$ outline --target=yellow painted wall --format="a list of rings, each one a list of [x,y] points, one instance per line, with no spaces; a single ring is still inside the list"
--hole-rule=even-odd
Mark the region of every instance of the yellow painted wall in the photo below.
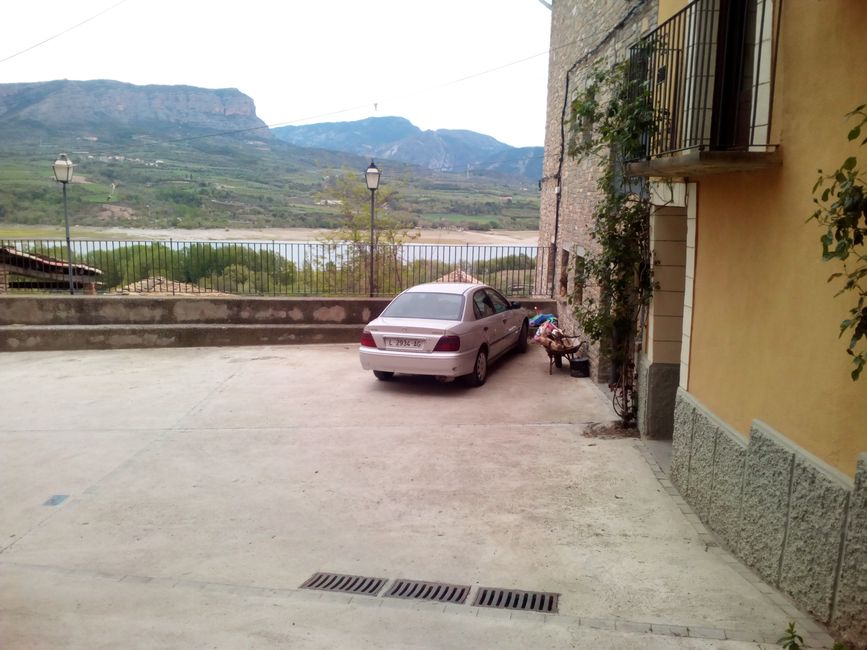
[[[763,420],[804,448],[853,477],[857,454],[867,449],[867,373],[856,383],[849,378],[852,367],[844,339],[838,338],[839,324],[854,301],[852,296],[833,298],[839,285],[825,282],[837,264],[821,262],[820,227],[814,222],[804,223],[813,210],[811,191],[819,169],[837,168],[848,155],[858,154],[862,167],[867,167],[867,148],[850,144],[845,137],[851,125],[842,116],[867,99],[867,3],[844,0],[796,0],[783,5],[771,140],[781,145],[783,164],[780,170],[701,177],[698,181],[696,272],[689,391],[717,415],[746,435],[753,419]]]
[[[688,4],[690,0],[659,0],[658,7],[658,24],[660,24],[682,9]]]

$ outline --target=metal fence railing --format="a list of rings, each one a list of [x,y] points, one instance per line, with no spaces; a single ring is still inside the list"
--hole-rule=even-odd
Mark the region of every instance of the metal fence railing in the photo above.
[[[633,46],[630,51],[630,75],[645,80],[656,123],[655,127],[646,137],[646,156],[651,157],[692,149],[746,150],[767,145],[774,75],[771,26],[772,22],[770,0],[747,0],[737,3],[722,3],[718,0],[695,0]]]
[[[408,287],[425,282],[474,280],[488,284],[510,296],[550,296],[552,289],[546,273],[548,249],[534,246],[444,245],[407,244],[375,246],[372,252],[369,244],[345,242],[322,243],[198,241],[115,241],[74,239],[67,250],[66,240],[0,240],[0,293],[69,292],[117,294],[229,294],[279,296],[373,295],[389,297]],[[370,287],[370,262],[374,267],[374,287]]]

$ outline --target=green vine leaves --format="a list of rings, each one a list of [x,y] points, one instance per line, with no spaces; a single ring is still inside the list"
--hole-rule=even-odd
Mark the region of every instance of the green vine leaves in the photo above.
[[[597,186],[599,197],[588,232],[596,245],[574,267],[576,288],[581,288],[570,300],[575,315],[581,327],[591,339],[611,346],[611,358],[615,361],[629,361],[631,336],[623,334],[628,331],[635,333],[641,308],[649,303],[653,288],[649,235],[650,198],[646,179],[628,176],[625,162],[643,156],[645,136],[654,126],[654,115],[646,88],[645,75],[630,69],[628,61],[610,67],[598,66],[591,71],[584,89],[575,96],[570,106],[568,155],[578,161],[593,159],[599,163]],[[590,287],[598,288],[597,298],[582,290]]]
[[[857,157],[849,156],[839,168],[827,174],[819,169],[819,177],[813,188],[813,201],[818,207],[808,220],[816,220],[825,230],[820,239],[822,246],[822,257],[824,261],[839,260],[843,266],[843,271],[830,274],[828,282],[842,279],[843,285],[835,296],[854,294],[854,304],[849,311],[849,316],[840,323],[840,336],[849,335],[847,353],[853,357],[854,368],[851,374],[853,380],[858,380],[867,362],[867,273],[867,248],[864,243],[867,236],[867,173],[859,168]],[[854,118],[856,122],[847,135],[849,142],[860,139],[867,121],[866,105],[862,104],[846,115],[850,119]],[[860,146],[867,144],[866,137],[860,142]]]

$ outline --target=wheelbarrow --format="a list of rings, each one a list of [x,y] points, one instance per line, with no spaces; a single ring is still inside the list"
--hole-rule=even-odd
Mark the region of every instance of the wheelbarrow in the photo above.
[[[554,367],[561,368],[563,357],[571,361],[576,358],[584,355],[580,354],[582,348],[586,348],[587,341],[583,341],[577,336],[564,336],[554,339],[544,339],[540,341],[546,352],[549,358],[549,375],[551,375]]]

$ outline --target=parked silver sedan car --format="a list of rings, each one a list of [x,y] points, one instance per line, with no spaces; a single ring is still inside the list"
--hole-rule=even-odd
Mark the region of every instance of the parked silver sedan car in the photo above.
[[[361,365],[366,370],[372,370],[379,380],[389,380],[397,373],[435,376],[441,378],[465,377],[471,385],[480,386],[487,378],[488,364],[513,347],[523,352],[527,349],[528,319],[520,304],[508,301],[502,294],[487,285],[464,283],[428,283],[407,289],[392,300],[379,317],[370,322],[363,330],[359,350]]]

